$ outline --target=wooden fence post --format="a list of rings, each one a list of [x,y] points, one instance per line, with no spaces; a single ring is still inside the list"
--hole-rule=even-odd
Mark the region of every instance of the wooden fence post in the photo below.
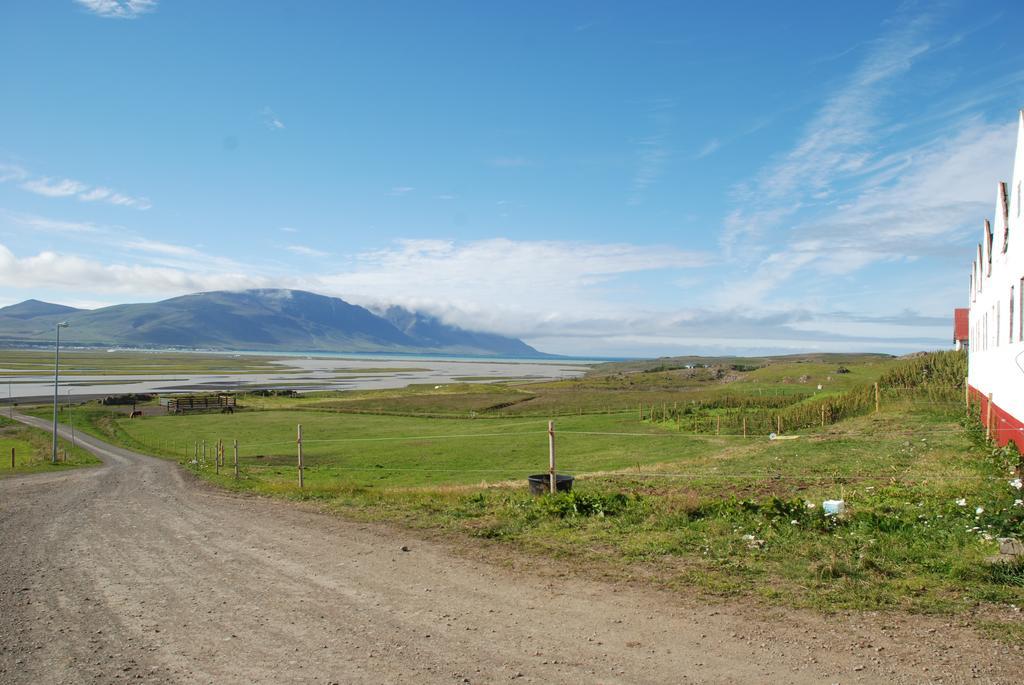
[[[303,461],[302,432],[301,424],[297,424],[297,456],[298,460],[297,464],[298,472],[298,483],[300,488],[304,487]]]
[[[215,444],[215,473],[219,476],[221,465],[221,440],[217,440],[219,441]]]
[[[986,419],[986,440],[991,439],[992,427],[992,414],[993,394],[989,392],[987,396]]]
[[[548,426],[549,448],[549,490],[552,495],[556,493],[557,489],[556,456],[555,458],[555,445],[554,422],[549,419]]]
[[[874,385],[875,403],[875,413],[878,413],[880,410],[880,390],[879,383],[875,381]]]
[[[207,447],[205,438],[202,442],[202,462],[205,467],[207,458]]]
[[[781,415],[777,415],[777,429],[776,434],[781,436],[782,432],[782,428]]]
[[[237,480],[239,476],[238,459],[238,442],[236,438],[233,442],[233,456],[234,478]]]
[[[12,446],[11,451],[11,470],[15,469],[15,447]]]
[[[747,436],[747,420],[745,416],[742,419],[742,425],[743,437],[746,438]]]
[[[821,407],[821,427],[825,427],[825,407],[823,404]]]

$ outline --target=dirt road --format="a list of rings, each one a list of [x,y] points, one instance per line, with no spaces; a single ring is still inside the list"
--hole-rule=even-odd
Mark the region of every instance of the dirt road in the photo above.
[[[195,481],[176,465],[80,437],[106,464],[100,468],[0,479],[0,683],[158,682],[493,683],[509,681],[555,683],[881,683],[1018,683],[1021,652],[981,638],[955,620],[855,614],[831,616],[730,603],[711,605],[666,593],[559,576],[555,566],[538,575],[493,565],[447,543],[418,540],[416,534],[389,527],[354,523],[286,503],[226,494]]]

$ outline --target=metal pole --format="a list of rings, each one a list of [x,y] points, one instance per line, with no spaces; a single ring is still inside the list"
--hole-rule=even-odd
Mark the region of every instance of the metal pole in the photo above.
[[[52,447],[51,464],[57,464],[57,432],[58,410],[58,394],[59,372],[59,332],[62,327],[68,327],[68,322],[58,322],[55,327],[56,331],[55,352],[54,392],[54,394]]]

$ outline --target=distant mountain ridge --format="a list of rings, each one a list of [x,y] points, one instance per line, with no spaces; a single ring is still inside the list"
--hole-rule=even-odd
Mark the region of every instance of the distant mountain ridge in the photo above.
[[[72,327],[61,336],[71,344],[275,351],[388,352],[530,357],[547,357],[519,339],[449,325],[434,316],[393,306],[378,314],[338,298],[297,290],[265,289],[240,291],[216,291],[186,295],[153,303],[121,304],[90,311],[31,299],[0,309],[0,343],[15,344],[42,343],[53,339],[53,327],[58,321],[67,320]]]

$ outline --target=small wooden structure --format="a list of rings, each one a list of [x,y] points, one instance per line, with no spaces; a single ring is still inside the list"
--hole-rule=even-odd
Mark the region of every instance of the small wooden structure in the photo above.
[[[174,414],[209,411],[233,412],[235,407],[235,396],[231,394],[207,394],[199,395],[161,396],[159,401],[161,406],[164,406],[169,414]]]

